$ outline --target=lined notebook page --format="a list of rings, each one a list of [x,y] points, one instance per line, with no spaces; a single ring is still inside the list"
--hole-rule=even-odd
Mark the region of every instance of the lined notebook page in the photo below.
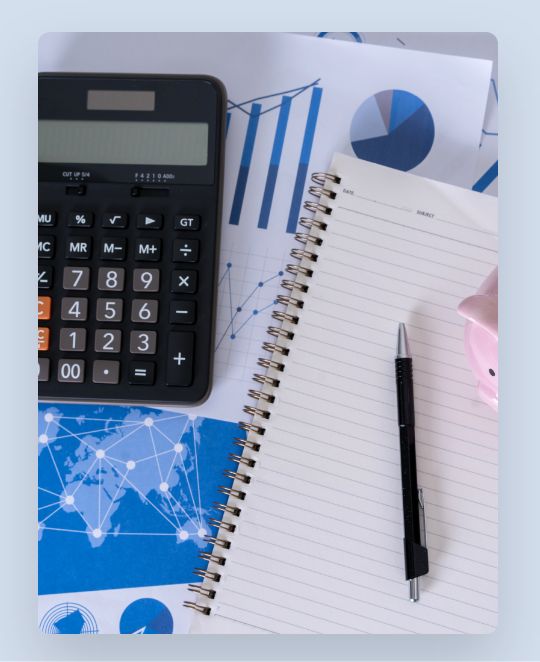
[[[496,263],[496,199],[337,154],[331,169],[341,177],[336,200],[321,200],[333,208],[314,271],[276,393],[261,448],[231,546],[223,580],[217,586],[217,614],[275,633],[488,633],[496,627],[497,616],[497,418],[479,398],[463,352],[463,321],[455,311],[461,299],[475,292]],[[397,330],[399,321],[406,322],[414,363],[418,481],[424,492],[430,573],[421,579],[421,602],[410,604],[404,574],[402,507],[394,367]]]

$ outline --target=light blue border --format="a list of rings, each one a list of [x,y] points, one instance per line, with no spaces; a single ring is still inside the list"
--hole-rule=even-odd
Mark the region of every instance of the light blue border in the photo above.
[[[540,505],[540,437],[538,429],[540,354],[536,349],[540,319],[538,302],[540,227],[537,202],[539,138],[535,112],[540,106],[538,83],[538,3],[522,0],[510,2],[478,0],[345,2],[337,0],[275,0],[271,2],[154,0],[94,0],[87,4],[63,0],[6,0],[2,8],[2,100],[0,104],[2,208],[2,254],[0,279],[3,315],[0,327],[2,354],[2,451],[0,465],[0,658],[14,660],[131,660],[152,659],[280,660],[396,659],[421,660],[540,660],[539,596],[540,592],[540,528],[538,512]],[[36,51],[39,34],[47,31],[172,30],[297,30],[317,32],[320,26],[336,30],[354,27],[363,31],[489,31],[498,36],[500,52],[500,109],[501,327],[500,331],[501,467],[500,626],[493,635],[470,637],[269,637],[265,638],[215,637],[154,637],[148,638],[90,637],[83,639],[41,637],[37,631],[35,595],[35,463],[33,442],[36,426],[34,264],[36,229],[34,224],[36,161]]]

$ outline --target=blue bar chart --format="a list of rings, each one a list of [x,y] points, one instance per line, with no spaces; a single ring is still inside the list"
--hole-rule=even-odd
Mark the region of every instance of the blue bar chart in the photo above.
[[[280,109],[268,172],[261,208],[258,227],[266,229],[268,225],[269,218],[277,177],[286,131],[291,103],[291,97],[284,95]]]
[[[498,174],[498,161],[496,161],[477,181],[473,186],[472,190],[479,192],[485,191],[490,184],[497,178]]]
[[[301,205],[317,123],[323,90],[318,79],[304,86],[258,97],[239,103],[229,101],[226,123],[227,138],[231,140],[231,129],[235,130],[235,140],[238,140],[238,132],[242,131],[242,145],[233,192],[228,224],[239,226],[242,221],[244,202],[249,199],[253,205],[253,196],[260,200],[256,216],[257,228],[264,230],[268,228],[272,218],[272,210],[279,184],[279,173],[287,140],[295,142],[301,135],[303,138],[297,152],[298,165],[292,165],[296,173],[288,207],[284,214],[283,229],[288,233],[295,233]],[[250,188],[253,166],[259,168],[264,167],[264,184],[260,190],[254,185]],[[264,147],[270,140],[269,132],[273,132],[271,148],[265,152],[260,151],[253,157],[260,144]],[[294,131],[291,131],[291,118],[295,112]],[[302,95],[302,99],[295,106],[294,100]],[[291,170],[290,153],[287,168]],[[251,213],[249,223],[253,222]]]
[[[254,103],[251,108],[241,160],[238,175],[232,206],[230,218],[230,224],[238,225],[247,183],[259,120],[261,105]]]
[[[308,115],[296,178],[287,225],[287,233],[295,233],[302,202],[302,198],[311,154],[322,93],[321,87],[315,87],[312,91],[311,101]]]

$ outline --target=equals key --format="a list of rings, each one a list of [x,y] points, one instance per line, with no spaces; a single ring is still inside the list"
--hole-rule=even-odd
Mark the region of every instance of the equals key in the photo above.
[[[172,301],[170,305],[170,324],[194,324],[196,319],[196,301]]]

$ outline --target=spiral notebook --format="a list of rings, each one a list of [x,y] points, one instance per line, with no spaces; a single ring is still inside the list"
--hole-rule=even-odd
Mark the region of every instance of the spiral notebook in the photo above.
[[[494,198],[337,154],[328,174],[314,174],[313,200],[305,205],[314,217],[301,219],[303,248],[295,249],[275,322],[256,376],[259,390],[250,391],[249,422],[242,423],[247,439],[239,438],[233,482],[221,521],[216,523],[215,543],[207,567],[195,570],[203,583],[191,585],[197,598],[186,604],[200,613],[201,631],[230,631],[233,621],[271,633],[488,633],[497,624],[497,418],[477,397],[474,379],[463,356],[463,322],[455,311],[460,301],[478,288],[497,262],[496,202]],[[409,603],[403,565],[401,483],[394,374],[395,339],[399,321],[406,322],[414,358],[418,481],[424,492],[430,573],[421,579],[421,602]]]

